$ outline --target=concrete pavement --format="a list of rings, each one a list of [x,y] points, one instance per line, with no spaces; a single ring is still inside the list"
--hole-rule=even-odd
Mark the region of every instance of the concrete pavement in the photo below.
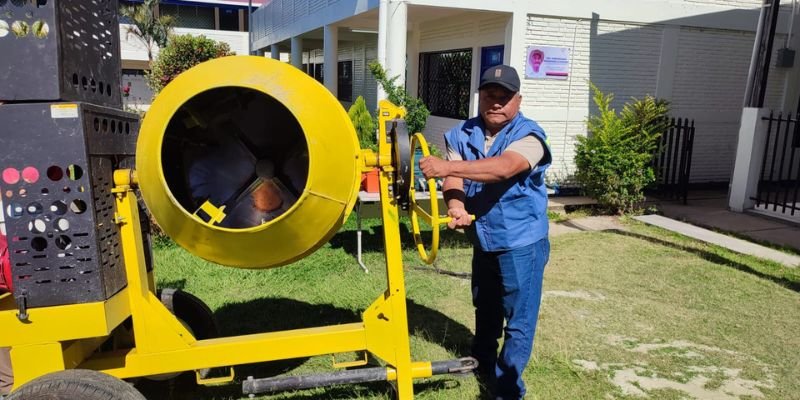
[[[662,214],[667,217],[716,231],[729,233],[761,243],[767,243],[788,248],[800,253],[800,227],[790,222],[752,213],[736,213],[727,209],[727,193],[723,191],[694,191],[690,193],[687,205],[672,201],[658,201],[657,205]]]
[[[635,217],[635,219],[645,223],[663,228],[707,243],[711,243],[739,253],[753,256],[777,262],[789,267],[795,267],[800,266],[800,256],[794,255],[756,244],[752,242],[736,238],[696,226],[659,215],[644,215]]]

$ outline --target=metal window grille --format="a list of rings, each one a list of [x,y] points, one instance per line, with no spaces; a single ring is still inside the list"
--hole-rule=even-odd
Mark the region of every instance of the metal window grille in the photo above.
[[[459,119],[467,119],[469,115],[470,89],[470,82],[472,66],[472,49],[458,49],[439,52],[420,53],[420,62],[419,93],[422,100],[431,112],[431,115]]]
[[[175,17],[176,21],[176,26],[185,28],[208,29],[215,29],[215,16],[214,7],[192,6],[179,5],[159,4],[159,12],[164,15],[170,15]]]
[[[323,70],[324,65],[323,63],[319,63],[317,64],[313,64],[313,75],[312,75],[318,82],[323,83],[324,83],[324,68]]]
[[[338,61],[338,68],[337,91],[338,100],[349,102],[352,102],[353,82],[353,62],[350,60],[346,61]]]

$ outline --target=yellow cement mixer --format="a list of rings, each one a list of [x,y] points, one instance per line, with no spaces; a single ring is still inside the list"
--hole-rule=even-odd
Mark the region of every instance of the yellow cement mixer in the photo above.
[[[384,363],[384,367],[341,370],[304,379],[248,379],[242,382],[245,395],[272,390],[380,380],[394,381],[398,399],[413,399],[412,379],[445,373],[467,372],[476,366],[472,358],[434,362],[411,360],[399,226],[400,212],[411,213],[418,248],[424,260],[432,263],[438,244],[438,226],[447,220],[438,216],[434,181],[428,181],[433,201],[429,207],[416,204],[413,186],[413,147],[421,146],[425,155],[428,150],[421,134],[411,139],[403,121],[404,110],[384,101],[379,104],[379,151],[360,149],[350,120],[341,105],[322,85],[292,66],[262,57],[236,56],[202,63],[177,77],[156,98],[143,121],[136,146],[135,169],[120,156],[105,164],[108,154],[96,149],[86,170],[96,202],[106,193],[111,200],[101,210],[88,199],[94,220],[99,246],[119,246],[118,267],[124,269],[124,280],[117,290],[108,290],[100,301],[38,302],[33,292],[5,294],[0,299],[0,347],[10,347],[16,387],[8,400],[35,398],[44,389],[52,399],[75,399],[77,387],[91,387],[104,399],[140,399],[142,395],[121,380],[140,377],[162,377],[185,371],[196,371],[198,384],[221,384],[234,379],[232,366],[253,363],[349,352],[369,353]],[[143,233],[138,193],[163,231],[191,253],[210,261],[232,267],[261,269],[286,265],[312,253],[340,229],[357,200],[360,173],[376,167],[380,169],[380,200],[386,257],[387,287],[363,313],[361,322],[222,338],[202,338],[175,316],[170,304],[157,296],[147,237]],[[432,226],[434,242],[428,251],[419,240],[419,216]],[[55,202],[50,211],[74,217],[73,227],[81,220],[74,208],[61,210]],[[227,373],[211,377],[203,371],[221,366]],[[97,131],[102,131],[106,119],[94,117]],[[18,274],[21,286],[31,283],[28,276]],[[62,252],[54,258],[71,257],[75,254]],[[128,126],[118,122],[119,135]],[[351,362],[333,367],[358,366]],[[83,126],[92,128],[91,116]],[[82,399],[93,400],[85,391]],[[103,193],[99,182],[107,182]]]

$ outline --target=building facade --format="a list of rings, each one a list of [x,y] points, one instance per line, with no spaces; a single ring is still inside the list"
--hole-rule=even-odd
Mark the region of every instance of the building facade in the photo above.
[[[523,113],[541,123],[549,135],[555,159],[548,180],[567,182],[574,171],[573,156],[576,137],[587,134],[585,121],[593,109],[589,81],[615,96],[614,106],[618,110],[631,98],[649,94],[671,101],[673,116],[694,119],[696,130],[691,182],[729,182],[732,176],[745,89],[762,0],[577,0],[565,2],[442,0],[270,0],[253,14],[254,49],[275,56],[288,52],[290,61],[319,79],[347,106],[354,97],[362,95],[373,110],[380,94],[365,67],[371,60],[377,60],[407,85],[408,91],[421,97],[433,112],[424,131],[430,142],[443,146],[442,133],[463,119],[477,115],[477,85],[482,69],[501,62],[514,66],[522,76]],[[799,98],[797,62],[792,67],[770,68],[765,108],[796,111]],[[790,28],[793,17],[791,0],[783,2],[779,16],[774,51],[785,46],[796,48],[798,24]],[[530,69],[536,48],[552,52],[553,75],[539,76]],[[789,38],[789,28],[796,32]]]
[[[248,54],[249,49],[248,26],[248,0],[196,0],[192,1],[174,0],[161,0],[156,9],[156,14],[173,16],[176,22],[174,33],[178,35],[203,35],[214,40],[227,43],[236,54]],[[146,45],[129,32],[130,22],[121,17],[120,26],[123,95],[125,107],[147,109],[154,95],[145,82],[144,73],[149,67],[148,53]],[[130,6],[141,4],[142,0],[120,0],[120,6]],[[254,8],[261,5],[262,1],[252,1]],[[155,55],[159,49],[153,48]]]

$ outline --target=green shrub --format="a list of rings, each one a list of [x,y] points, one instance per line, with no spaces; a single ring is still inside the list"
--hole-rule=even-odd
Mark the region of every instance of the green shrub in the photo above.
[[[407,112],[405,119],[411,134],[423,131],[430,113],[426,106],[419,98],[413,97],[402,87],[395,83],[399,76],[389,78],[384,68],[376,60],[369,64],[370,71],[385,92],[389,101],[398,106],[403,106]]]
[[[377,150],[376,133],[376,126],[372,116],[370,113],[362,96],[358,96],[355,101],[348,110],[348,114],[356,130],[358,136],[360,147],[363,149],[368,149]]]
[[[202,62],[212,59],[227,56],[234,55],[227,43],[217,42],[204,36],[183,35],[171,37],[166,47],[163,48],[151,65],[151,70],[147,75],[148,85],[156,94],[181,73]]]
[[[615,213],[621,214],[635,212],[644,199],[643,190],[656,179],[651,164],[654,152],[658,145],[660,137],[666,126],[667,102],[648,96],[641,100],[633,99],[631,103],[626,104],[619,115],[610,106],[613,99],[613,94],[604,95],[595,85],[590,84],[599,113],[588,118],[587,125],[590,135],[586,137],[578,137],[575,158],[577,170],[575,177],[586,193],[598,201],[600,205]]]

